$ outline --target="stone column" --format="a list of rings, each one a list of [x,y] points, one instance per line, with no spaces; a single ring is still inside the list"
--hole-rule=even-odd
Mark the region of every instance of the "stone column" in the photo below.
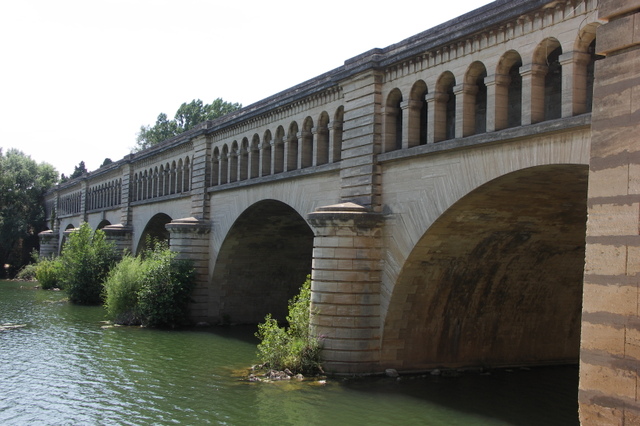
[[[561,117],[569,117],[586,112],[586,106],[587,96],[586,92],[587,80],[587,65],[590,59],[590,55],[584,52],[573,51],[560,55],[559,60],[562,67],[562,104]]]
[[[312,269],[311,324],[315,333],[323,338],[323,358],[326,371],[337,374],[351,374],[377,372],[379,368],[380,350],[380,329],[381,232],[382,216],[352,202],[319,208],[307,216],[315,232]]]
[[[640,424],[640,392],[638,371],[640,367],[640,240],[640,67],[640,38],[637,31],[640,21],[640,1],[600,0],[599,17],[609,22],[597,29],[597,49],[605,58],[596,62],[592,119],[591,150],[588,190],[588,214],[584,278],[579,393],[580,421],[585,425],[623,425]]]
[[[544,120],[544,97],[545,83],[544,78],[548,70],[547,65],[533,64],[520,66],[520,73],[522,77],[522,113],[521,124],[526,125],[533,124]]]
[[[40,244],[40,248],[39,253],[40,258],[51,258],[55,257],[58,253],[58,249],[59,243],[58,235],[52,230],[46,230],[38,234]]]
[[[495,74],[485,78],[485,84],[487,88],[487,111],[486,132],[492,132],[498,130],[504,129],[508,127],[508,88],[510,81],[509,75],[499,74]]]
[[[176,258],[189,260],[193,262],[193,266],[195,270],[196,284],[195,288],[192,294],[192,302],[190,305],[190,316],[196,322],[206,321],[210,316],[208,310],[209,286],[209,250],[210,244],[209,237],[211,228],[209,224],[195,218],[191,217],[174,220],[166,225],[165,225],[170,234],[170,250],[177,253]]]

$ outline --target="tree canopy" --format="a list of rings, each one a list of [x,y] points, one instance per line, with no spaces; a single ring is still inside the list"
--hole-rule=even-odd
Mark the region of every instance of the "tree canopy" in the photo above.
[[[147,125],[141,127],[137,137],[136,145],[133,151],[139,151],[155,145],[169,138],[188,130],[205,121],[216,119],[239,109],[243,106],[238,103],[231,103],[218,98],[210,104],[204,104],[202,100],[198,99],[181,105],[176,112],[171,121],[165,113],[160,113],[157,118],[156,122],[153,126]]]
[[[38,245],[37,234],[45,228],[44,193],[57,182],[58,174],[54,167],[46,163],[37,163],[18,149],[9,149],[4,156],[0,148],[0,266],[10,264],[13,273],[28,261],[30,251]],[[0,268],[0,277],[5,273],[4,268]]]

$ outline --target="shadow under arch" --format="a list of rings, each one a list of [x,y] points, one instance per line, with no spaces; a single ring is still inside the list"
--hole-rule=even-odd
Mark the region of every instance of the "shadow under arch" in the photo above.
[[[287,301],[297,294],[307,275],[311,273],[314,234],[305,220],[296,210],[284,203],[274,200],[263,200],[252,205],[239,216],[226,236],[218,254],[212,277],[212,284],[220,293],[220,317],[237,324],[255,324],[262,321],[267,313],[271,313],[274,318],[284,321],[288,310]]]
[[[406,371],[448,367],[492,367],[522,365],[539,365],[577,362],[579,358],[583,271],[584,263],[588,166],[564,164],[533,167],[504,175],[476,188],[444,212],[420,239],[408,257],[395,285],[384,325],[382,343],[382,366]]]
[[[172,218],[166,214],[162,213],[158,213],[151,218],[147,224],[138,242],[136,250],[136,254],[140,254],[145,250],[151,248],[148,243],[151,241],[163,241],[170,244],[170,234],[166,227],[166,225],[172,221]]]

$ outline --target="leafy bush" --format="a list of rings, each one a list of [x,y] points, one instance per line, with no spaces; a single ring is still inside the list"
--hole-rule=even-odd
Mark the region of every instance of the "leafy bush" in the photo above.
[[[288,369],[295,373],[315,373],[322,371],[320,354],[321,348],[320,342],[310,326],[310,315],[311,281],[309,275],[301,288],[300,293],[290,300],[287,319],[289,328],[280,327],[277,321],[269,313],[265,318],[265,322],[258,325],[258,331],[256,335],[260,340],[258,347],[258,356],[262,364],[269,368],[279,370]]]
[[[141,258],[127,255],[111,270],[107,279],[104,283],[104,305],[107,311],[108,316],[115,322],[119,324],[132,325],[141,323],[140,314],[138,308],[138,294],[144,278],[145,270],[145,264]]]
[[[156,243],[155,248],[146,252],[144,261],[146,265],[143,280],[138,294],[138,307],[143,325],[153,327],[175,327],[186,323],[191,292],[195,284],[195,275],[191,262],[175,259],[175,253],[170,251],[166,243]]]
[[[35,263],[31,263],[22,267],[18,273],[17,273],[16,277],[18,280],[31,281],[36,279],[36,274],[37,266]]]
[[[42,289],[52,289],[61,287],[61,283],[60,280],[62,272],[62,264],[59,258],[54,259],[40,259],[36,265],[36,278]]]
[[[190,262],[175,259],[175,253],[171,252],[166,243],[155,243],[153,249],[146,251],[142,257],[125,256],[113,269],[104,284],[105,307],[109,316],[116,323],[129,325],[140,324],[151,327],[175,327],[186,323],[191,292],[195,283],[195,275]]]
[[[86,221],[81,227],[70,235],[62,250],[61,259],[62,268],[61,279],[64,288],[67,292],[72,303],[81,304],[100,304],[102,300],[102,284],[118,257],[114,244],[107,241],[105,234],[102,230],[93,231]]]

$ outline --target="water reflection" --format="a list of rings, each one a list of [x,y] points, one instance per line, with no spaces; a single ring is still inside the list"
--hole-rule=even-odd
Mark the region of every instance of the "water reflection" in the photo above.
[[[577,367],[494,373],[489,376],[469,374],[454,378],[436,377],[348,379],[329,379],[325,385],[307,382],[253,383],[243,380],[249,366],[255,361],[255,329],[239,327],[175,332],[128,327],[104,328],[102,308],[73,306],[64,302],[64,293],[32,290],[31,286],[0,282],[0,323],[26,324],[24,328],[0,331],[0,356],[3,362],[0,374],[0,425],[43,424],[173,424],[286,425],[366,424],[371,425],[423,424],[428,425],[566,425],[577,424]]]

